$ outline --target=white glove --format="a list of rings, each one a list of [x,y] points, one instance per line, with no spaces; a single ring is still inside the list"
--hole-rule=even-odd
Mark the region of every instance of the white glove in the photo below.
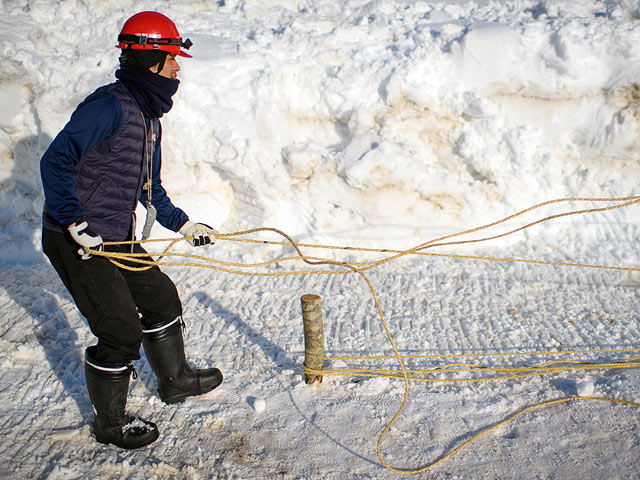
[[[214,237],[220,233],[213,228],[203,223],[196,223],[188,221],[179,229],[179,233],[183,235],[188,242],[193,246],[202,246],[208,244],[215,244],[216,237]]]
[[[103,250],[103,239],[99,234],[90,229],[87,221],[81,217],[67,227],[72,239],[81,247],[78,251],[78,253],[84,261],[92,257],[85,249]]]

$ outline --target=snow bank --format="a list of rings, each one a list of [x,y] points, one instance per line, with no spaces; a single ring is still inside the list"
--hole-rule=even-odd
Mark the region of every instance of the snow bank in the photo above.
[[[264,9],[259,2],[170,3],[137,3],[135,9],[154,8],[173,16],[184,34],[194,39],[193,60],[183,60],[182,83],[174,108],[165,118],[164,179],[176,204],[183,206],[192,217],[209,221],[227,231],[266,225],[278,227],[300,239],[369,242],[408,246],[437,231],[473,226],[549,198],[577,196],[623,196],[637,193],[637,74],[640,68],[639,30],[632,3],[564,2],[378,2],[282,2]],[[0,46],[9,63],[1,81],[3,110],[0,120],[0,149],[4,224],[3,241],[17,246],[25,236],[31,245],[7,253],[5,260],[37,248],[37,223],[42,200],[38,175],[38,158],[68,118],[73,108],[90,90],[111,79],[118,52],[113,46],[115,32],[132,11],[133,2],[97,6],[68,0],[51,9],[38,2],[3,2],[3,31]]]
[[[183,35],[194,40],[193,60],[182,60],[181,85],[173,110],[164,118],[164,179],[173,200],[192,216],[227,231],[264,226],[276,226],[302,240],[398,247],[414,245],[436,234],[478,225],[547,199],[580,196],[611,197],[638,194],[638,74],[640,70],[640,33],[635,2],[514,2],[480,1],[441,2],[379,0],[367,2],[279,1],[267,8],[257,1],[102,3],[62,0],[53,8],[46,1],[4,1],[0,49],[7,61],[0,82],[0,138],[2,221],[3,260],[27,261],[38,257],[38,225],[42,199],[37,160],[82,98],[94,88],[111,80],[119,52],[112,46],[119,27],[133,11],[154,8],[174,17]],[[637,223],[638,213],[630,209],[617,218]],[[156,226],[155,236],[168,234]],[[596,221],[581,217],[580,224]]]

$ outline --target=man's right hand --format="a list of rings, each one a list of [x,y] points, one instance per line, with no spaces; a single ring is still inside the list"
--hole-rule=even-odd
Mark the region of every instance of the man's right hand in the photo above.
[[[102,250],[103,244],[102,237],[97,233],[91,230],[87,221],[80,217],[67,227],[70,234],[74,241],[82,247],[78,251],[78,253],[84,261],[92,257],[85,249]]]

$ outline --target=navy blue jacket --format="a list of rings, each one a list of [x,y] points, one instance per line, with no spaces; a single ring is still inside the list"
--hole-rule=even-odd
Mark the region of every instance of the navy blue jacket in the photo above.
[[[78,107],[67,124],[53,141],[41,159],[41,173],[45,196],[43,219],[45,228],[61,231],[78,218],[83,217],[88,221],[92,229],[101,235],[105,241],[121,241],[129,237],[138,200],[146,204],[148,196],[142,185],[147,182],[144,150],[150,151],[153,146],[152,167],[152,204],[156,207],[158,223],[175,232],[188,220],[188,216],[180,209],[173,205],[161,183],[161,128],[158,119],[149,120],[143,117],[133,98],[120,81],[100,88],[86,98]],[[151,137],[152,124],[156,126],[154,143]],[[149,142],[145,145],[145,131],[149,132]]]

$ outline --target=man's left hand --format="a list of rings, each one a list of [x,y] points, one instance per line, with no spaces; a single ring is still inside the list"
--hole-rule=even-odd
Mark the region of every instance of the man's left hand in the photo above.
[[[220,233],[208,225],[201,223],[195,223],[188,220],[180,229],[179,231],[192,246],[201,246],[209,244],[215,244],[216,236]]]

